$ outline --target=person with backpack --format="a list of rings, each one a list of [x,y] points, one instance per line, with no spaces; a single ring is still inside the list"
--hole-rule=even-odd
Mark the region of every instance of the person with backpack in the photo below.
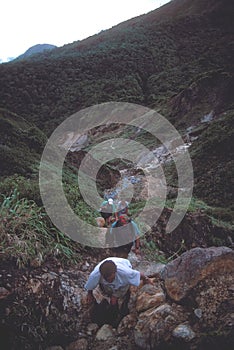
[[[92,313],[93,322],[100,324],[109,323],[115,326],[117,326],[120,319],[128,314],[128,307],[127,307],[130,296],[130,292],[129,290],[130,286],[139,286],[142,279],[143,284],[153,284],[151,280],[141,272],[133,269],[130,260],[118,257],[110,257],[103,260],[99,263],[96,266],[90,274],[84,287],[87,292],[87,298],[86,300],[88,304],[94,304],[94,309]],[[96,300],[92,292],[98,287],[98,291],[106,298],[105,300],[110,304],[103,303],[97,304]],[[121,298],[123,302],[120,310],[119,308],[118,301]]]
[[[109,247],[113,247],[112,249],[115,254],[127,257],[131,250],[134,245],[134,250],[136,254],[140,254],[139,248],[140,250],[140,231],[136,223],[130,218],[126,214],[122,214],[124,215],[119,216],[117,220],[112,224],[110,229],[106,233],[106,243]]]
[[[107,228],[109,226],[111,222],[111,218],[114,216],[116,216],[115,213],[116,212],[114,202],[112,198],[108,198],[110,199],[103,201],[100,207],[99,211],[101,216],[105,219],[106,224]]]

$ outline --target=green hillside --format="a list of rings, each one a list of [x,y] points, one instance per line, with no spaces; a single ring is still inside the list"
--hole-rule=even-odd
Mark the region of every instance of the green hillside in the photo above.
[[[31,177],[32,173],[36,173],[38,169],[39,160],[45,144],[46,142],[46,137],[42,131],[36,127],[33,123],[29,123],[28,121],[16,114],[0,108],[0,153],[1,165],[0,176],[7,176],[15,174],[15,173],[26,176]]]
[[[218,157],[215,151],[220,133],[219,123],[229,125],[225,117],[232,118],[234,106],[233,92],[234,82],[234,71],[233,48],[234,43],[233,10],[233,2],[229,0],[174,0],[159,9],[127,21],[91,37],[18,62],[12,62],[0,65],[0,106],[33,123],[48,136],[67,117],[85,107],[108,101],[130,102],[153,108],[165,116],[186,137],[188,128],[199,130],[197,139],[193,139],[192,154],[195,177],[195,194],[211,203],[222,206],[229,205],[232,199],[229,189],[231,166],[229,153],[231,138],[230,132],[222,135],[223,142],[228,146],[219,148]],[[21,174],[30,173],[34,167],[31,152],[41,152],[40,145],[32,146],[34,137],[20,130],[20,146],[1,153],[3,168],[3,174],[8,175],[17,172]],[[204,126],[200,120],[211,113],[213,120]],[[30,146],[30,153],[20,162],[26,146],[23,142]],[[220,169],[215,181],[212,180],[216,169]],[[203,149],[203,141],[212,145]],[[204,164],[204,160],[211,157],[212,161]],[[14,158],[19,164],[13,167]],[[206,168],[207,164],[211,167],[209,172]],[[214,120],[216,126],[211,126]],[[7,129],[11,133],[11,126]]]
[[[199,118],[202,114],[222,105],[222,110],[229,108],[230,100],[220,101],[228,86],[221,86],[217,92],[220,76],[226,75],[228,79],[227,85],[233,83],[233,61],[231,51],[233,47],[233,33],[231,1],[211,1],[175,0],[165,6],[148,14],[130,20],[85,40],[76,42],[24,61],[7,63],[0,66],[1,85],[0,90],[0,106],[8,109],[22,116],[28,120],[33,120],[40,128],[49,133],[65,118],[80,109],[98,103],[110,101],[122,101],[136,103],[155,108],[167,115],[176,124],[181,115],[174,107],[174,98],[192,85],[199,85],[196,89],[207,89],[211,93],[204,95],[202,101],[192,99],[189,103],[196,103],[195,119]],[[213,72],[218,72],[214,82],[205,80],[201,83],[201,76],[206,75],[210,76]],[[187,119],[186,114],[190,111],[184,111],[183,120]]]

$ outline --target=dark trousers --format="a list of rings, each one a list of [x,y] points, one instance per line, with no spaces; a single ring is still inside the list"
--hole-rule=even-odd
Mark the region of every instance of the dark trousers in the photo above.
[[[95,301],[91,309],[91,313],[90,314],[92,322],[97,323],[99,327],[103,325],[104,324],[109,324],[116,328],[118,327],[118,325],[122,319],[124,317],[129,313],[128,304],[130,297],[130,292],[129,289],[123,298],[123,302],[120,308],[119,309],[118,303],[115,305],[110,305],[106,299],[103,299],[99,305],[96,301]]]

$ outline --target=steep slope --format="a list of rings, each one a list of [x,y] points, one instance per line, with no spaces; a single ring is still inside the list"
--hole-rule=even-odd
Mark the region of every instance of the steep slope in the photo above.
[[[234,137],[233,121],[234,109],[221,118],[215,121],[208,126],[194,143],[191,148],[191,156],[193,161],[195,184],[195,188],[194,192],[197,197],[202,198],[208,203],[214,206],[226,207],[231,206],[233,211],[233,195],[232,191],[233,185],[234,161],[233,141]]]
[[[135,350],[138,345],[142,348],[180,349],[229,349],[233,348],[233,321],[231,310],[233,251],[233,236],[230,227],[233,210],[231,187],[233,160],[233,81],[234,63],[232,50],[234,41],[233,14],[233,0],[174,0],[167,5],[146,15],[135,18],[81,42],[77,42],[34,57],[29,61],[15,62],[0,65],[0,122],[0,171],[1,213],[0,228],[1,242],[1,315],[0,333],[4,349],[66,348],[105,349],[115,348]],[[148,274],[147,260],[168,261],[178,258],[167,265],[169,269],[174,266],[171,283],[166,285],[154,269],[155,286],[144,286],[141,291],[134,291],[130,305],[130,314],[110,338],[103,340],[104,332],[97,334],[98,329],[89,319],[83,288],[85,281],[95,264],[110,254],[110,250],[90,248],[78,245],[56,229],[44,213],[38,188],[38,164],[46,139],[44,132],[49,135],[58,124],[71,114],[84,107],[106,101],[121,101],[134,102],[156,109],[166,116],[180,131],[186,141],[193,141],[190,149],[195,177],[194,194],[212,205],[224,207],[214,208],[192,198],[191,207],[180,225],[170,234],[165,234],[165,227],[172,210],[167,206],[158,221],[142,240],[142,266],[137,266]],[[65,161],[63,182],[64,192],[71,207],[83,220],[94,225],[96,212],[84,202],[77,181],[77,170],[73,174]],[[119,158],[111,164],[100,168],[98,180],[102,190],[115,185],[118,180]],[[116,136],[122,136],[125,131],[113,124],[103,126],[90,132],[92,145]],[[127,130],[126,136],[145,143],[152,149],[157,144],[145,134]],[[69,153],[66,160],[74,165],[80,165],[90,147],[75,153]],[[173,288],[180,278],[182,289],[190,292],[179,302],[169,291],[180,292],[181,288]],[[131,203],[131,213],[133,217],[142,203]],[[16,181],[21,198],[15,196]],[[90,157],[90,165],[95,167],[95,160]],[[181,252],[196,248],[181,257]],[[232,260],[224,256],[225,252],[232,255]],[[85,186],[90,187],[87,176]],[[223,258],[216,260],[222,251]],[[66,263],[73,269],[67,270]],[[116,170],[113,174],[113,164]]]
[[[39,164],[40,156],[46,141],[46,136],[36,126],[17,115],[6,110],[0,109],[0,157],[1,161],[0,170],[0,176],[18,174],[30,176],[32,173],[37,171],[37,165]]]
[[[58,48],[28,62],[2,64],[0,68],[1,80],[0,96],[1,106],[21,115],[27,119],[33,118],[37,125],[42,127],[49,132],[64,118],[80,109],[97,103],[109,101],[124,101],[137,103],[156,108],[171,115],[173,122],[178,119],[168,105],[168,101],[199,78],[201,74],[205,74],[211,71],[217,71],[228,74],[233,82],[233,62],[231,53],[233,34],[231,2],[215,0],[211,2],[205,1],[175,0],[163,7],[148,14],[126,22],[85,40]],[[200,117],[200,112],[194,118]],[[223,108],[228,108],[227,103]],[[211,107],[208,99],[207,104]]]

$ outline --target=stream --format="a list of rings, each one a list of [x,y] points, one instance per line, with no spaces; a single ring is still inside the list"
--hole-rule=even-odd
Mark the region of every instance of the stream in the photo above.
[[[164,198],[166,193],[172,189],[167,184],[162,168],[165,164],[169,164],[170,162],[174,162],[177,158],[185,153],[191,145],[191,141],[174,148],[172,152],[168,150],[172,147],[167,147],[163,145],[156,148],[152,151],[146,154],[142,154],[137,161],[137,164],[131,168],[120,170],[121,179],[114,188],[106,189],[104,191],[104,199],[112,198],[115,202],[120,198],[129,201],[134,197],[134,201],[144,200],[155,197]],[[149,180],[151,184],[151,190],[149,191],[147,187],[147,183]],[[173,144],[172,140],[171,144]]]

